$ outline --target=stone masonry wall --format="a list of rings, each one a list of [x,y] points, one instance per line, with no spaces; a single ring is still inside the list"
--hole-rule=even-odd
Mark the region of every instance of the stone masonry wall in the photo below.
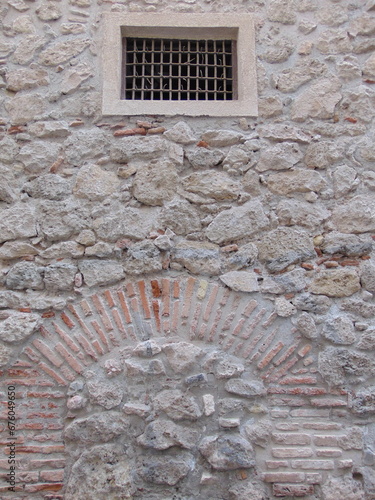
[[[375,236],[375,134],[372,125],[375,112],[375,0],[5,0],[0,6],[0,372],[1,413],[0,498],[47,500],[120,500],[264,500],[304,498],[308,500],[375,500],[375,267],[373,247]],[[235,118],[136,116],[101,116],[101,53],[103,12],[138,12],[251,12],[255,15],[259,116]]]

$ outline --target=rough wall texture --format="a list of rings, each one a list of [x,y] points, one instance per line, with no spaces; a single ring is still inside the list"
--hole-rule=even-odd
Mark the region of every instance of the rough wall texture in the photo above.
[[[373,246],[375,227],[375,158],[373,120],[375,109],[375,0],[89,0],[51,1],[7,0],[0,7],[2,34],[0,41],[0,287],[1,445],[1,498],[26,499],[262,500],[304,498],[311,500],[375,500],[375,303],[375,268]],[[101,116],[101,32],[103,11],[140,12],[254,12],[256,22],[259,118],[105,117]]]

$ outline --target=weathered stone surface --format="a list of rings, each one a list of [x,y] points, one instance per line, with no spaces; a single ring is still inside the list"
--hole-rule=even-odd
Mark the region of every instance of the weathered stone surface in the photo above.
[[[275,37],[266,37],[265,42],[266,50],[261,54],[261,58],[268,63],[281,63],[287,61],[293,52],[295,47],[291,38],[283,36]]]
[[[94,377],[94,378],[87,380],[87,387],[89,394],[91,404],[96,404],[103,407],[107,410],[110,410],[116,407],[121,403],[124,393],[124,386],[122,382],[107,379],[103,381]]]
[[[244,397],[249,398],[266,395],[266,390],[262,382],[255,380],[231,379],[226,382],[225,386],[225,390],[229,393]]]
[[[151,160],[162,155],[168,150],[167,140],[155,137],[123,137],[120,142],[112,146],[110,150],[110,155],[112,160],[117,163],[126,163],[134,158],[146,160],[146,159]]]
[[[195,274],[214,275],[218,275],[220,271],[219,247],[218,246],[208,242],[182,241],[176,244],[172,251],[172,260],[184,266],[191,272]]]
[[[323,495],[323,500],[335,500],[339,497],[341,498],[345,498],[345,500],[365,500],[365,493],[362,484],[358,481],[347,476],[348,477],[333,478],[329,478],[326,484],[322,487]]]
[[[354,270],[350,269],[337,269],[339,270],[324,271],[322,272],[314,278],[309,288],[312,293],[326,295],[332,297],[346,297],[351,295],[360,290],[360,285],[358,273]]]
[[[233,435],[228,436],[224,435],[215,435],[204,438],[199,445],[199,451],[206,459],[215,470],[233,470],[241,468],[249,468],[255,466],[254,453],[251,444],[245,439],[239,436]]]
[[[122,446],[109,445],[103,445],[95,446],[84,452],[73,465],[67,484],[65,495],[66,500],[74,500],[78,497],[84,500],[89,500],[89,497],[104,498],[117,497],[121,496],[125,499],[131,500],[136,491],[136,487],[132,481],[132,474],[135,467],[124,454]]]
[[[373,54],[366,60],[363,66],[363,75],[370,78],[374,78],[375,76],[375,55]]]
[[[357,344],[357,348],[360,349],[367,351],[375,349],[375,328],[371,327],[364,331],[361,335],[359,340]]]
[[[90,287],[100,285],[108,285],[124,278],[124,271],[122,266],[115,261],[108,260],[104,261],[93,259],[92,260],[80,261],[78,266],[80,271],[83,275],[85,284]]]
[[[326,234],[320,247],[324,254],[341,254],[350,257],[356,257],[366,255],[372,251],[373,243],[372,239],[368,236],[364,235],[357,235],[341,233],[334,231]]]
[[[291,169],[291,170],[270,175],[267,182],[268,187],[274,194],[287,195],[296,192],[301,192],[305,193],[310,191],[319,192],[325,188],[327,184],[325,180],[318,172],[301,169]]]
[[[71,186],[70,182],[64,179],[58,175],[52,174],[45,174],[47,175],[42,175],[27,183],[23,187],[23,191],[24,191],[34,198],[42,198],[54,200],[61,200],[65,198],[71,194]]]
[[[79,170],[73,190],[75,195],[80,198],[87,198],[90,200],[99,201],[114,193],[117,189],[119,184],[119,179],[115,173],[106,171],[95,165],[85,165]]]
[[[226,285],[230,288],[235,291],[248,292],[257,292],[259,289],[258,281],[257,280],[257,276],[254,272],[242,271],[232,271],[227,273],[220,276],[220,280]]]
[[[0,367],[6,366],[9,361],[13,352],[13,350],[12,349],[1,342],[0,343]]]
[[[277,216],[280,223],[285,226],[292,226],[297,225],[308,228],[315,229],[330,217],[330,212],[323,206],[319,204],[313,204],[298,200],[282,200],[277,207]]]
[[[375,305],[371,303],[364,301],[360,299],[350,299],[343,301],[340,307],[341,310],[355,313],[365,318],[372,318],[375,314]]]
[[[53,291],[72,290],[74,285],[74,279],[77,272],[77,265],[62,262],[58,262],[50,265],[45,268],[44,273],[44,281],[46,289]]]
[[[6,102],[5,107],[9,114],[12,124],[17,125],[21,125],[37,119],[40,119],[46,110],[46,102],[40,94],[30,94],[26,95],[16,96]]]
[[[351,168],[346,165],[339,165],[334,171],[332,175],[333,179],[335,198],[340,198],[347,194],[351,191],[358,185],[359,181],[357,178],[357,173],[355,169]]]
[[[357,414],[363,416],[371,415],[375,413],[375,387],[370,387],[366,389],[358,391],[352,401],[352,411]]]
[[[192,429],[176,424],[169,420],[163,419],[159,419],[152,422],[146,426],[144,433],[137,438],[137,443],[144,447],[159,450],[165,450],[171,447],[176,446],[188,449],[194,448],[199,438],[199,432],[195,431]]]
[[[311,142],[311,137],[306,133],[298,128],[283,124],[273,124],[275,125],[270,125],[259,127],[258,130],[259,135],[263,138],[279,142],[290,141],[299,143],[306,144]]]
[[[162,346],[163,351],[165,354],[172,369],[177,373],[182,373],[193,366],[202,352],[201,348],[189,343],[183,342],[178,342],[176,343],[169,343]]]
[[[161,256],[159,249],[150,241],[144,241],[133,244],[128,250],[124,263],[124,269],[126,273],[138,275],[145,273],[156,272],[160,271],[162,269]]]
[[[84,158],[89,158],[91,162],[92,159],[98,156],[103,156],[106,150],[107,144],[108,142],[104,132],[98,129],[94,129],[89,131],[81,131],[73,135],[66,140],[64,144],[64,149],[67,161],[73,165],[81,167]]]
[[[304,157],[297,144],[286,142],[264,149],[262,149],[259,160],[256,166],[256,170],[259,172],[263,172],[269,170],[286,170],[293,167],[296,164]]]
[[[153,340],[147,340],[147,341],[137,344],[133,350],[133,353],[138,356],[142,357],[146,357],[148,358],[156,355],[160,353],[161,351],[161,347]]]
[[[193,467],[193,457],[188,454],[179,454],[172,457],[156,457],[144,458],[139,468],[139,474],[143,477],[145,481],[156,484],[163,484],[171,486],[175,485],[190,472]]]
[[[338,54],[347,53],[351,51],[352,47],[347,31],[343,29],[328,29],[321,34],[316,45],[317,49],[323,54]]]
[[[270,441],[271,435],[273,428],[272,421],[267,419],[256,422],[256,423],[251,419],[244,427],[245,433],[250,442],[259,446],[263,448],[266,448]]]
[[[354,56],[348,55],[349,56],[344,56],[341,60],[339,59],[336,64],[337,74],[340,79],[347,81],[353,80],[361,77],[362,73],[360,65],[358,58]]]
[[[12,260],[17,258],[21,258],[30,255],[36,255],[40,252],[35,247],[26,242],[20,241],[14,241],[10,242],[6,242],[1,246],[0,251],[0,260]]]
[[[40,138],[61,138],[69,136],[71,132],[70,133],[69,127],[67,122],[63,121],[40,121],[29,125],[28,132],[33,135]]]
[[[192,130],[186,122],[181,121],[176,123],[173,127],[165,132],[164,135],[167,139],[177,143],[187,145],[196,142],[196,139]]]
[[[272,96],[259,99],[258,104],[259,116],[266,118],[270,118],[278,116],[283,113],[283,103],[279,97],[275,96]]]
[[[18,262],[10,269],[6,277],[6,284],[7,288],[18,290],[29,289],[39,290],[44,288],[42,276],[42,268],[40,268],[35,264],[31,262]]]
[[[327,347],[319,353],[319,370],[324,379],[331,385],[336,386],[342,385],[349,382],[358,384],[373,376],[375,372],[375,362],[370,356],[347,349],[343,348]]]
[[[289,265],[309,259],[315,255],[312,242],[308,235],[304,231],[288,228],[281,227],[267,233],[258,244],[259,255],[259,259],[264,262],[271,271],[279,271],[284,269]]]
[[[192,150],[187,150],[185,154],[192,167],[195,169],[201,169],[212,168],[218,165],[223,161],[224,157],[224,153],[217,149],[209,149],[198,147]]]
[[[68,41],[57,42],[51,46],[48,47],[40,53],[39,58],[39,63],[45,66],[57,66],[67,61],[76,56],[85,50],[90,44],[90,39],[72,39]]]
[[[85,256],[90,257],[90,256],[102,258],[112,257],[114,252],[113,250],[113,246],[105,242],[99,242],[94,245],[90,247],[86,248],[84,252]]]
[[[145,377],[149,376],[152,377],[156,376],[165,375],[165,368],[162,362],[158,359],[150,360],[128,359],[124,361],[128,377],[129,376],[141,376]]]
[[[97,413],[85,418],[79,418],[75,420],[65,428],[64,437],[66,440],[75,442],[77,441],[83,444],[95,444],[99,442],[107,442],[120,435],[125,433],[129,428],[130,424],[128,420],[122,413],[114,411],[109,411],[107,412]]]
[[[220,147],[231,146],[243,142],[244,137],[243,134],[229,130],[209,130],[202,135],[202,140],[206,142],[209,146],[214,147]]]
[[[45,250],[40,253],[41,257],[49,259],[76,258],[84,256],[84,247],[74,241],[63,241],[63,242],[52,245]]]
[[[239,270],[250,265],[254,263],[258,255],[258,251],[257,246],[253,243],[249,243],[241,246],[238,250],[234,252],[230,252],[229,254],[222,257],[222,270],[225,271]]]
[[[153,206],[162,205],[164,201],[172,199],[176,192],[177,186],[177,174],[176,169],[172,162],[166,161],[155,161],[138,169],[135,176],[133,188],[133,194],[136,199],[142,203]]]
[[[153,402],[155,411],[164,411],[167,415],[167,416],[174,420],[187,420],[196,421],[202,414],[201,410],[198,405],[194,397],[183,393],[179,390],[175,389],[176,390],[166,390],[162,391],[155,396]]]
[[[70,94],[77,90],[83,82],[87,81],[94,73],[93,67],[86,63],[80,63],[73,68],[65,72],[61,85],[61,92],[66,95]]]
[[[0,322],[0,339],[7,343],[13,343],[21,341],[27,338],[40,328],[42,321],[40,316],[36,314],[24,313],[15,312],[3,321]]]
[[[373,197],[360,195],[353,198],[348,202],[342,205],[338,205],[333,211],[332,217],[336,228],[339,232],[348,233],[363,233],[375,230],[375,201]]]
[[[19,151],[19,146],[16,141],[15,141],[10,137],[5,136],[0,142],[0,161],[5,164],[9,164],[13,163],[14,160]]]
[[[326,72],[327,66],[323,63],[316,59],[307,58],[298,61],[296,65],[291,68],[283,70],[283,71],[274,77],[274,84],[276,89],[284,93],[293,92],[306,83],[317,77],[322,76]]]
[[[33,88],[41,86],[45,86],[49,85],[50,81],[49,77],[48,72],[42,69],[20,69],[7,72],[6,77],[6,88],[11,91],[16,92]]]
[[[366,36],[370,36],[375,34],[375,21],[374,17],[366,15],[367,14],[362,14],[362,15],[352,20],[349,27],[349,34],[355,37],[359,35]]]
[[[225,379],[233,377],[240,377],[244,371],[244,365],[234,358],[227,357],[219,361],[215,369],[215,374],[217,378],[221,379]]]
[[[62,12],[59,6],[55,2],[51,1],[45,1],[36,9],[36,13],[39,19],[43,21],[53,21],[58,19],[62,16]]]
[[[271,21],[278,22],[284,24],[294,24],[297,18],[294,7],[294,0],[271,0],[267,12],[268,19]]]
[[[315,322],[313,318],[309,313],[304,312],[300,314],[295,322],[296,326],[303,336],[309,339],[316,339],[318,336],[318,331]]]
[[[203,196],[207,196],[219,201],[234,200],[238,197],[240,190],[240,184],[227,175],[228,174],[212,171],[208,171],[206,172],[196,172],[187,177],[183,181],[183,186],[186,191],[192,192]]]
[[[277,315],[281,317],[289,317],[296,313],[297,312],[295,306],[289,301],[286,298],[282,297],[277,297],[275,300],[275,310]]]
[[[41,36],[38,36],[34,34],[30,34],[22,39],[17,45],[16,49],[13,54],[12,59],[16,64],[24,65],[30,63],[32,60],[36,51],[45,45],[47,41],[45,37]]]
[[[208,227],[206,233],[209,240],[219,244],[229,241],[246,237],[268,227],[269,223],[269,219],[264,213],[262,205],[257,201],[251,201],[241,206],[222,211],[212,222]]]
[[[356,337],[354,329],[353,322],[348,316],[335,316],[337,317],[330,318],[325,321],[322,331],[322,336],[331,342],[335,344],[349,345],[354,343],[356,341]]]
[[[244,145],[240,145],[232,146],[229,151],[225,158],[223,163],[223,167],[228,170],[229,169],[241,169],[248,164],[251,158],[253,152],[249,146],[245,143]]]
[[[230,500],[266,500],[266,493],[262,485],[258,483],[254,482],[249,482],[241,481],[241,482],[230,487],[228,491],[230,496],[229,497]]]
[[[27,15],[22,15],[24,16],[20,16],[13,21],[12,26],[13,30],[17,33],[32,34],[36,32],[31,16]]]
[[[304,121],[309,118],[327,119],[333,117],[336,106],[341,99],[343,95],[339,92],[342,85],[339,79],[332,76],[328,78],[321,79],[314,83],[294,100],[291,110],[291,119],[297,121]]]
[[[319,9],[318,14],[318,19],[321,24],[331,26],[339,26],[344,23],[348,20],[348,15],[345,9],[344,9],[339,5],[333,5],[331,6],[327,6],[323,9]]]
[[[60,145],[56,144],[47,144],[43,141],[34,141],[22,147],[16,159],[22,162],[26,170],[31,173],[39,173],[48,168],[51,167],[58,157],[60,152]],[[49,185],[44,188],[40,186],[39,191],[45,190],[47,194],[52,188],[50,184],[59,182],[55,180],[51,182],[51,177],[49,177]],[[40,181],[36,180],[34,184],[40,184]],[[44,198],[48,196],[40,196]],[[60,183],[62,186],[63,182]]]
[[[160,222],[164,228],[168,228],[178,235],[185,235],[191,232],[200,231],[201,229],[201,224],[199,214],[195,207],[185,200],[180,200],[176,198],[170,202],[165,204],[160,214]]]
[[[370,292],[375,292],[375,266],[373,263],[369,262],[365,262],[361,267],[360,277],[361,279],[361,284],[364,288]]]

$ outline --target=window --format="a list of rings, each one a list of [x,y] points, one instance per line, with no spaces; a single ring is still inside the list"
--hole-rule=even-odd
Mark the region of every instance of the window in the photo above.
[[[106,14],[104,30],[103,53],[103,115],[135,115],[150,114],[203,116],[257,116],[257,109],[253,18],[250,14],[223,15],[217,14],[125,14]]]

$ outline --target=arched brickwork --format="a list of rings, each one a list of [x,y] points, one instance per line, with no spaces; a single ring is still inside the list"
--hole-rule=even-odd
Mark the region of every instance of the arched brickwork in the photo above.
[[[353,454],[359,453],[360,445],[346,441],[342,425],[328,422],[333,411],[345,414],[348,402],[346,393],[329,391],[318,374],[316,352],[293,326],[288,318],[281,318],[275,313],[272,301],[266,301],[256,294],[236,293],[218,284],[195,278],[161,278],[127,283],[123,286],[104,290],[70,304],[62,313],[44,313],[45,321],[39,333],[31,337],[14,364],[3,373],[3,386],[16,385],[18,415],[17,426],[17,442],[18,480],[24,484],[18,491],[19,498],[27,498],[28,494],[48,500],[65,498],[62,489],[66,458],[63,433],[66,426],[84,413],[67,408],[67,400],[73,393],[72,384],[91,368],[117,356],[120,348],[133,348],[144,341],[180,342],[206,349],[213,347],[242,362],[245,369],[251,369],[255,379],[265,387],[266,414],[271,426],[263,443],[255,440],[257,466],[262,481],[273,486],[273,495],[280,496],[313,494],[315,486],[325,480],[326,472],[353,466]],[[2,493],[6,499],[9,494],[4,486]],[[0,465],[6,470],[5,461]],[[350,452],[350,459],[344,455]]]

